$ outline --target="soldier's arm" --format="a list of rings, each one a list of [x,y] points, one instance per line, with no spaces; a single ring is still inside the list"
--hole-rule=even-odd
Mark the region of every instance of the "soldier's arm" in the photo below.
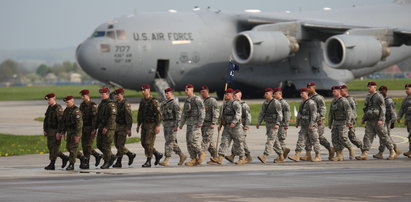
[[[212,114],[213,112],[212,119],[212,124],[215,125],[216,125],[219,117],[218,103],[217,102],[215,99],[210,100],[212,101],[211,105],[212,109]]]
[[[91,106],[91,123],[92,129],[97,129],[98,125],[97,127],[97,105],[94,103],[92,103]]]
[[[365,114],[367,109],[369,96],[368,95],[364,102],[364,106],[363,111],[364,113],[362,117],[362,122],[363,124],[366,120],[367,122]]]
[[[153,105],[155,113],[156,113],[155,118],[155,124],[158,128],[159,127],[162,121],[162,118],[160,108],[160,104],[158,100],[154,99],[153,100]]]
[[[346,121],[346,125],[349,124],[353,124],[352,121],[353,120],[352,115],[353,115],[351,107],[348,101],[349,100],[345,100],[343,103],[343,106],[345,110],[344,109],[345,113],[346,118],[347,116]]]
[[[73,113],[76,125],[75,129],[76,131],[76,135],[74,136],[78,136],[81,137],[82,133],[83,123],[81,111],[79,109],[75,109]]]
[[[140,127],[143,121],[143,109],[142,104],[143,106],[143,101],[141,101],[139,105],[138,113],[137,117],[137,121],[138,127]]]
[[[302,108],[303,102],[301,102],[299,108],[299,110],[297,114],[296,121],[296,125],[300,125],[301,119],[301,114],[303,109]]]
[[[278,115],[277,118],[276,122],[275,124],[279,126],[280,126],[283,119],[282,107],[281,103],[277,100],[273,100],[275,101],[275,110],[276,110]]]
[[[236,124],[240,122],[241,121],[242,113],[242,108],[239,102],[238,101],[234,101],[233,103],[233,107],[235,111],[235,113],[234,117],[232,121],[233,124]]]
[[[57,109],[56,113],[58,125],[57,127],[57,131],[60,133],[64,133],[66,132],[65,123],[64,112],[61,106],[58,106]]]
[[[180,128],[184,126],[183,125],[186,123],[185,108],[186,107],[183,107],[181,115],[180,124],[179,123],[180,127]]]
[[[49,130],[48,129],[48,115],[49,117],[48,112],[50,110],[46,110],[45,117],[43,121],[43,131]]]
[[[315,125],[317,118],[318,114],[317,113],[317,107],[316,103],[312,102],[310,102],[306,104],[309,104],[310,118],[309,123],[309,127],[313,127]]]
[[[325,118],[326,110],[326,106],[325,101],[323,97],[322,96],[320,100],[319,98],[319,103],[320,113],[319,115],[321,120],[324,120]]]
[[[132,117],[132,113],[131,106],[129,103],[125,103],[124,108],[125,106],[125,117],[127,130],[131,130],[133,121]]]
[[[252,120],[250,119],[252,118],[251,115],[250,111],[251,111],[249,106],[247,105],[249,104],[245,104],[244,108],[245,107],[244,113],[245,112],[246,114],[245,115],[246,119],[245,117],[246,120],[243,122],[246,124],[243,126],[248,128],[251,123]]]
[[[109,119],[105,122],[105,123],[103,127],[107,129],[108,129],[112,128],[115,123],[117,112],[117,108],[115,104],[116,103],[109,103],[107,109],[106,107],[107,111],[107,116],[109,117],[105,117]]]
[[[332,115],[334,115],[331,109],[331,106],[330,109],[328,113],[328,126],[331,127],[333,122],[334,116]]]
[[[382,95],[378,94],[377,97],[378,95],[377,99],[378,99],[377,101],[379,109],[380,109],[379,118],[378,120],[382,121],[384,124],[385,120],[386,108],[384,99]]]
[[[204,103],[198,96],[195,100],[197,107],[198,107],[199,115],[198,125],[202,125],[204,121],[205,117],[205,110]]]
[[[402,102],[401,107],[400,107],[397,119],[399,120],[402,119],[402,118],[406,111],[405,109],[405,105],[407,98],[405,98]]]
[[[264,111],[264,102],[261,107],[261,109],[258,116],[258,120],[257,125],[261,125],[262,121],[263,121],[264,113],[265,109]]]
[[[393,99],[388,99],[389,101],[389,108],[391,115],[391,123],[394,123],[396,121],[397,117],[395,106],[395,101],[394,103]]]
[[[283,113],[284,118],[283,116],[284,124],[283,122],[284,126],[288,126],[289,125],[290,117],[291,119],[290,105],[285,101],[284,100],[285,105],[284,103],[284,110],[283,108],[284,114]]]
[[[174,126],[175,124],[175,128],[177,128],[179,126],[179,122],[181,119],[181,109],[178,102],[175,101],[173,105],[174,110],[176,118],[175,122]]]

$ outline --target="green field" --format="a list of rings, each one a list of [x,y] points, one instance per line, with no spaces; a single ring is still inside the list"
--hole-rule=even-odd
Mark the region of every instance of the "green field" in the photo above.
[[[22,136],[18,135],[0,134],[0,157],[3,157],[27,154],[41,154],[48,153],[47,144],[47,138],[43,136]],[[134,143],[140,141],[140,138],[132,137],[133,138],[128,138],[126,144]],[[62,141],[61,147],[61,151],[66,152],[65,146],[66,142]],[[93,148],[96,148],[95,141],[94,142]],[[79,149],[81,150],[81,145],[79,145]]]
[[[405,83],[406,84],[411,83],[411,79],[373,79],[375,80],[370,79],[366,79],[362,80],[357,79],[352,81],[351,81],[348,83],[347,84],[350,90],[355,91],[366,91],[367,89],[367,83],[371,81],[375,81],[376,82],[378,86],[383,86],[381,85],[387,86],[389,90],[404,90]]]

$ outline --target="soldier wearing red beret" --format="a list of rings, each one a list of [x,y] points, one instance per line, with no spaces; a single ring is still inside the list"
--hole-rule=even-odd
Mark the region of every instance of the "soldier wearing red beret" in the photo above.
[[[278,100],[281,104],[281,105],[283,116],[278,133],[278,139],[281,145],[283,152],[284,159],[287,158],[288,155],[291,149],[287,148],[285,140],[286,140],[288,127],[291,115],[290,111],[290,107],[288,103],[283,97],[281,88],[275,88],[274,90],[273,88],[274,94],[274,98]]]
[[[405,87],[405,91],[406,95],[407,95],[402,102],[401,107],[398,114],[397,122],[399,123],[403,116],[405,116],[405,125],[407,126],[407,130],[409,134],[408,136],[409,146],[409,151],[404,153],[404,156],[411,158],[411,84],[406,84]]]

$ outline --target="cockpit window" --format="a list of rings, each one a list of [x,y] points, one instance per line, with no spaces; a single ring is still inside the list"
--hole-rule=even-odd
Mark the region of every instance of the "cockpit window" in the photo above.
[[[117,38],[115,36],[115,32],[113,31],[107,31],[106,33],[106,37],[108,37],[113,39]]]
[[[118,30],[116,31],[117,37],[117,39],[120,40],[127,40],[127,38],[126,34],[124,30]]]
[[[98,37],[104,37],[105,33],[104,31],[95,31],[92,35],[93,38]]]

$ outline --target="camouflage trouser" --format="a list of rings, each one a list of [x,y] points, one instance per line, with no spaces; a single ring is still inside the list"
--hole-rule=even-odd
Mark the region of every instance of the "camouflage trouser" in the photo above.
[[[287,147],[286,148],[286,143],[285,141],[287,137],[287,130],[283,128],[285,127],[283,126],[281,126],[278,130],[278,139],[279,139],[283,152]]]
[[[311,148],[314,147],[314,149],[315,153],[319,153],[320,151],[319,134],[318,136],[317,128],[315,126],[313,129],[309,129],[308,126],[309,125],[301,125],[301,130],[300,128],[297,144],[295,152],[296,151],[301,152],[304,146],[304,142],[306,145],[306,151],[312,151],[311,150]]]
[[[366,123],[364,139],[363,140],[364,145],[363,148],[364,151],[369,151],[369,150],[371,147],[376,134],[379,138],[383,145],[385,145],[389,150],[393,149],[393,145],[390,138],[389,137],[386,132],[384,124],[380,126],[377,123],[377,121],[367,121]]]
[[[215,143],[213,139],[214,129],[211,129],[210,127],[211,123],[204,123],[201,129],[202,135],[202,143],[201,145],[203,152],[208,151],[210,152],[211,157],[215,157],[217,156],[217,152],[215,147]]]
[[[230,125],[225,125],[222,134],[221,142],[218,154],[222,155],[226,155],[228,153],[228,149],[231,143],[231,141],[233,141],[232,152],[233,155],[243,157],[245,154],[244,149],[244,145],[243,145],[245,137],[243,132],[242,130],[242,126],[243,125],[239,124],[232,128],[228,126]]]
[[[344,123],[340,124],[338,124],[334,123],[332,127],[331,134],[332,139],[332,143],[336,151],[341,151],[345,148],[351,148],[352,145],[351,144],[349,141],[348,134],[348,128]]]
[[[173,131],[173,129],[175,129],[174,121],[170,123],[168,123],[165,121],[164,120],[163,125],[165,141],[165,157],[171,157],[172,150],[173,151],[177,154],[181,154],[181,150],[178,145],[177,140],[177,131]]]
[[[243,130],[243,139],[242,137],[243,141],[242,144],[243,146],[245,155],[249,155],[250,153],[248,146],[246,142],[247,131],[249,130]],[[231,154],[234,155],[235,155],[235,150],[234,145],[231,150]],[[231,138],[230,141],[228,145],[231,145]]]
[[[331,145],[327,139],[325,138],[324,133],[325,126],[324,124],[324,120],[321,125],[318,125],[318,129],[317,129],[318,131],[319,143],[323,146],[328,150],[330,149]],[[307,144],[306,146],[306,150],[311,150],[311,146],[310,148]]]
[[[278,129],[274,129],[275,123],[266,123],[266,134],[267,138],[264,151],[264,155],[270,155],[272,149],[279,155],[283,154],[283,151],[280,142],[278,138]]]
[[[78,150],[79,143],[75,143],[74,136],[75,138],[76,132],[74,131],[67,131],[66,144],[66,148],[69,153],[69,160],[70,164],[74,164],[76,161],[77,156],[79,158],[81,158],[83,156]]]
[[[86,157],[89,159],[91,157],[89,156],[96,153],[96,152],[92,147],[94,138],[93,138],[91,134],[92,130],[93,130],[91,126],[83,126],[83,133],[81,138],[81,142],[84,155]]]
[[[198,157],[198,156],[202,151],[201,146],[201,142],[200,138],[201,134],[201,128],[196,125],[187,125],[186,135],[186,139],[187,147],[190,157],[191,158],[193,159]]]
[[[391,128],[390,129],[391,123],[390,121],[386,121],[385,123],[385,127],[387,135],[394,147],[396,147],[396,145],[393,140],[390,134]],[[378,150],[379,148],[379,152],[384,152],[386,145],[385,146],[381,140],[380,138],[379,143],[380,144]]]
[[[157,151],[154,147],[155,140],[156,138],[155,129],[156,125],[153,123],[143,123],[141,127],[141,144],[145,151],[145,155],[147,158],[151,158],[155,152],[156,154],[157,152]]]
[[[409,151],[411,151],[411,120],[407,120],[406,119],[405,124],[407,127],[408,136],[409,146]]]
[[[116,131],[112,129],[108,130],[107,129],[107,133],[103,135],[102,132],[102,128],[98,130],[97,139],[97,147],[103,154],[103,158],[105,162],[109,162],[110,161],[112,156],[111,145],[113,141],[113,137],[115,132]]]
[[[57,130],[55,129],[49,129],[46,131],[47,135],[47,145],[49,152],[49,160],[56,160],[58,156],[62,155],[62,153],[60,150],[61,140],[57,140],[56,137]]]
[[[126,145],[125,144],[127,139],[127,129],[126,125],[121,125],[117,124],[114,136],[114,144],[117,150],[117,152],[116,156],[118,157],[122,157],[124,154],[129,152],[128,148],[124,146]]]
[[[352,127],[348,129],[348,135],[349,139],[351,142],[352,143],[358,148],[362,149],[363,145],[360,139],[356,137],[355,130],[355,126],[353,125]]]

